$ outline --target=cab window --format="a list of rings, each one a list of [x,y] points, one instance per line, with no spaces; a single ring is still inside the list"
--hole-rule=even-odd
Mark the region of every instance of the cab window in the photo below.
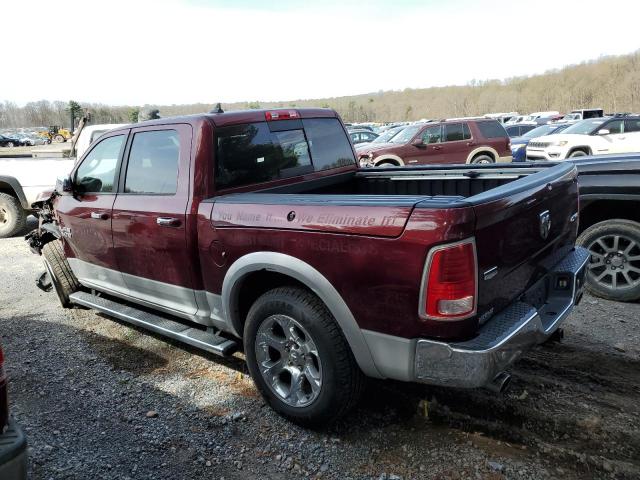
[[[160,130],[139,132],[134,135],[130,151],[124,187],[125,193],[171,195],[176,193],[177,188],[178,166],[180,149],[179,136],[177,130]]]
[[[82,163],[77,169],[74,181],[76,189],[79,193],[113,193],[116,173],[116,166],[123,144],[125,137],[124,135],[118,135],[101,140],[85,157]]]
[[[424,129],[422,136],[422,140],[424,144],[433,144],[441,142],[441,128],[440,124],[435,126],[431,126]]]

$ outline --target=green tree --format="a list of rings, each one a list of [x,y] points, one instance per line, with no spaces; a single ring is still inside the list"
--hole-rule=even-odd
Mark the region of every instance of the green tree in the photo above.
[[[131,123],[136,123],[138,122],[140,110],[136,107],[129,109],[128,116],[128,118]]]

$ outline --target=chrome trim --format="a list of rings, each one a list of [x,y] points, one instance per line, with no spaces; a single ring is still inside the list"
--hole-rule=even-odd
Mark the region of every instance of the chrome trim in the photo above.
[[[489,280],[493,278],[497,275],[498,271],[498,267],[494,266],[483,273],[483,280]]]
[[[421,382],[438,385],[471,388],[480,387],[486,385],[531,347],[547,340],[559,327],[580,299],[584,285],[584,276],[590,256],[587,250],[577,246],[573,251],[562,260],[537,284],[532,287],[532,291],[548,280],[549,284],[547,299],[541,307],[537,308],[526,302],[527,293],[522,297],[526,300],[515,302],[483,325],[475,338],[466,342],[452,343],[423,339],[417,340],[415,354],[415,379]],[[556,285],[559,278],[572,279],[571,289],[561,289]]]
[[[231,332],[240,337],[236,327],[242,325],[242,319],[238,318],[237,297],[243,279],[251,273],[263,270],[280,273],[292,277],[305,285],[320,298],[332,314],[342,331],[360,368],[369,377],[384,378],[377,369],[363,333],[347,305],[333,285],[316,269],[300,259],[281,253],[264,251],[251,253],[237,259],[229,268],[224,278],[222,290],[222,317],[227,319]]]
[[[478,264],[475,237],[471,237],[464,240],[439,245],[430,249],[424,266],[421,280],[418,310],[419,318],[441,321],[455,321],[467,319],[477,314],[478,292]],[[474,259],[475,290],[474,301],[474,307],[472,312],[459,316],[443,318],[444,317],[433,317],[426,314],[425,296],[427,291],[428,283],[428,275],[433,256],[438,251],[443,250],[460,245],[466,244],[471,243],[473,249]]]

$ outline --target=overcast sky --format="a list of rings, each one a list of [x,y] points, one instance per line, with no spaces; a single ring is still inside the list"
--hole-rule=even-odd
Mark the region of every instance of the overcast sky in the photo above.
[[[225,0],[66,0],[53,5],[50,0],[4,0],[0,36],[3,51],[0,72],[0,99],[24,103],[38,99],[87,101],[118,105],[206,103],[254,100],[287,100],[356,94],[385,90],[463,84],[473,79],[505,78],[537,73],[609,54],[624,54],[640,48],[638,25],[639,0],[608,2],[600,0],[486,0],[482,1],[452,0],[285,1]]]

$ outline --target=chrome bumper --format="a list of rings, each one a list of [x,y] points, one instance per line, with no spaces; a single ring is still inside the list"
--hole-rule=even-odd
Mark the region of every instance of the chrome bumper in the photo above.
[[[418,340],[416,345],[414,370],[415,380],[424,383],[447,386],[473,388],[487,385],[508,366],[516,360],[528,349],[547,340],[558,328],[581,298],[583,291],[585,272],[590,255],[585,248],[576,247],[517,301],[495,316],[480,328],[478,335],[470,341],[455,343],[446,343],[430,340]],[[546,301],[540,302],[540,289],[546,292]],[[539,308],[534,307],[536,303],[543,303]]]

